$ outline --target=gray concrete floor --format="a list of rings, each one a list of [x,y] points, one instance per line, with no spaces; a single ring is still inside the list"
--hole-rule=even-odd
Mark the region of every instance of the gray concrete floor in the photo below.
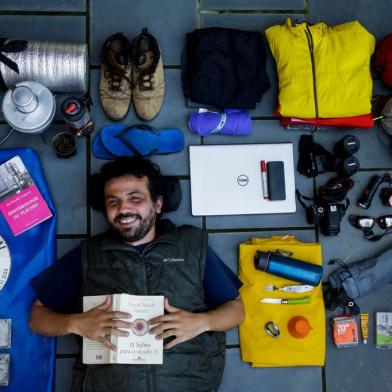
[[[202,139],[188,130],[187,118],[192,109],[185,106],[180,81],[180,57],[186,33],[200,27],[220,26],[262,31],[273,24],[282,23],[289,15],[296,21],[306,20],[310,23],[323,21],[330,25],[357,19],[379,39],[392,31],[392,0],[161,0],[43,0],[34,2],[27,0],[1,0],[0,5],[1,35],[14,38],[62,41],[88,42],[90,51],[90,90],[94,101],[93,112],[97,130],[110,123],[100,107],[98,98],[99,56],[101,45],[108,35],[121,31],[130,39],[137,35],[143,26],[147,26],[160,42],[165,66],[166,93],[164,105],[158,117],[151,124],[161,128],[174,126],[182,128],[188,145],[195,144],[256,143],[290,141],[297,145],[301,133],[285,131],[273,116],[273,108],[276,95],[276,76],[272,59],[268,59],[268,72],[273,85],[253,112],[253,134],[248,137],[233,138],[217,135]],[[362,309],[371,315],[369,344],[346,350],[337,350],[332,343],[329,324],[327,328],[327,355],[325,367],[306,367],[254,369],[241,362],[237,329],[228,332],[227,363],[221,391],[330,392],[372,391],[377,392],[392,391],[392,351],[380,351],[375,348],[373,334],[373,314],[376,310],[391,311],[391,287],[386,287],[359,300]],[[237,271],[237,244],[253,236],[267,236],[272,233],[292,233],[303,241],[320,241],[322,245],[326,280],[333,267],[327,265],[328,259],[337,258],[350,262],[372,254],[391,245],[392,238],[385,238],[377,243],[364,242],[360,233],[350,227],[345,216],[342,222],[342,234],[336,238],[324,237],[306,223],[304,212],[299,205],[296,214],[217,217],[192,217],[190,210],[190,194],[188,152],[186,148],[180,153],[152,158],[161,166],[163,173],[180,177],[184,196],[180,210],[167,215],[177,224],[188,223],[209,229],[211,246],[233,270]],[[15,133],[2,147],[32,147],[39,153],[58,212],[58,252],[59,256],[78,244],[81,239],[102,231],[106,226],[103,218],[91,210],[86,201],[86,178],[103,163],[91,155],[89,137],[77,141],[77,156],[65,161],[56,158],[50,147],[51,136],[66,127],[58,116],[57,121],[43,136],[27,136]],[[392,155],[385,146],[383,133],[377,126],[367,131],[360,130],[319,132],[314,138],[328,149],[342,136],[354,132],[361,140],[362,148],[359,154],[362,170],[354,178],[356,185],[350,194],[354,202],[372,174],[392,170]],[[73,337],[58,339],[56,371],[56,392],[69,391],[73,362],[77,350]],[[315,186],[324,182],[325,176],[312,181],[296,173],[296,185],[305,193],[310,194]],[[378,216],[390,211],[375,201],[368,214]],[[138,121],[132,107],[123,123],[132,124]],[[392,93],[376,80],[373,93]],[[7,129],[5,122],[0,122],[0,134]],[[359,212],[353,202],[348,213]],[[60,103],[65,95],[59,95],[56,100]]]

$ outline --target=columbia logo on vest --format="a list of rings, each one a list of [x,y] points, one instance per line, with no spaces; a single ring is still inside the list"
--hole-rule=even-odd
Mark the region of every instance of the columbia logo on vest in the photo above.
[[[184,263],[185,261],[185,259],[181,257],[176,258],[174,257],[167,257],[169,258],[164,258],[163,261],[165,263]]]

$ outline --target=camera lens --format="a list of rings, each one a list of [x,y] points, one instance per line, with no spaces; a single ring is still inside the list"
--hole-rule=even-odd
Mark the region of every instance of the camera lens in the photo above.
[[[350,156],[340,161],[337,166],[336,170],[338,174],[342,176],[349,177],[356,173],[359,169],[360,165],[358,160],[355,156]]]
[[[356,153],[359,149],[360,147],[360,143],[358,138],[354,135],[347,135],[341,139],[335,144],[334,149],[335,155],[341,158],[347,157],[352,155]]]

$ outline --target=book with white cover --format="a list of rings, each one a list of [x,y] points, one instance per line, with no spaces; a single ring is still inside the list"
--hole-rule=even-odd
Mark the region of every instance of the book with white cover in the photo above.
[[[125,294],[114,294],[112,297],[112,306],[110,310],[126,312],[131,314],[131,318],[123,320],[134,323],[132,329],[123,329],[129,332],[129,336],[125,337],[111,335],[111,342],[117,346],[117,351],[111,350],[101,343],[87,338],[83,338],[83,364],[163,364],[163,341],[154,339],[156,335],[149,334],[149,330],[152,326],[148,324],[149,320],[164,314],[164,296],[140,296]],[[97,296],[87,296],[83,297],[83,311],[85,312],[105,302],[106,298],[104,294]]]

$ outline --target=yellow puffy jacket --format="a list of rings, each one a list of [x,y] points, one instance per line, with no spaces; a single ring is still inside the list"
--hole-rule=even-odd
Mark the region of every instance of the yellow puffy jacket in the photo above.
[[[347,23],[331,27],[323,23],[319,23],[311,26],[306,23],[293,24],[289,17],[284,25],[273,25],[265,31],[274,58],[276,62],[279,79],[279,111],[282,116],[289,117],[312,118],[325,118],[348,117],[371,113],[372,81],[370,71],[370,58],[375,48],[375,38],[357,20]]]

